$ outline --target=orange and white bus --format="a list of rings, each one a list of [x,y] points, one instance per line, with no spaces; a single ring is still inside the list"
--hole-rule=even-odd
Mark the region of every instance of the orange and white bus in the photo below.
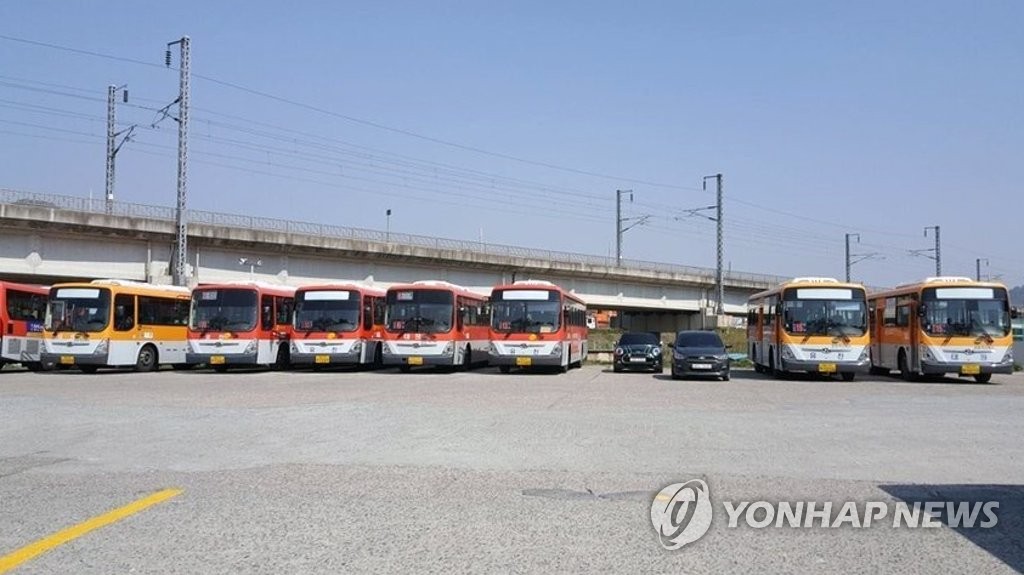
[[[494,287],[490,299],[491,318],[489,364],[498,366],[501,373],[508,373],[512,367],[557,366],[563,371],[581,366],[588,353],[586,305],[578,297],[550,282],[533,280],[527,280]]]
[[[385,324],[383,358],[385,366],[397,365],[404,372],[415,366],[431,365],[470,368],[473,364],[486,362],[488,350],[488,329],[487,298],[466,288],[442,281],[418,281],[413,283],[393,286],[387,290],[385,300]]]
[[[50,289],[45,324],[42,361],[64,366],[74,366],[86,373],[94,373],[101,367],[134,367],[136,371],[152,371],[165,363],[179,369],[185,367],[185,359],[189,292],[188,288],[156,285],[122,280],[95,280],[90,282],[56,284]]]
[[[200,285],[193,288],[188,328],[188,347],[187,362],[191,365],[205,364],[219,372],[225,371],[231,366],[269,366],[279,370],[289,366],[289,348],[295,288],[258,282],[242,281]]]
[[[52,366],[51,362],[44,365],[41,361],[43,323],[49,287],[0,281],[0,370],[6,364],[19,363],[31,370],[35,371]]]
[[[327,366],[331,365],[379,367],[383,365],[383,351],[382,347],[385,291],[351,284],[333,284],[301,287],[295,292],[295,306],[290,358],[293,365]]]
[[[868,320],[866,290],[861,284],[842,283],[833,278],[801,277],[751,296],[748,301],[748,353],[756,371],[782,377],[793,372],[804,372],[826,374],[838,374],[846,381],[852,381],[858,373],[866,373],[870,369]]]
[[[1007,288],[1000,283],[978,282],[966,277],[930,277],[923,281],[872,294],[870,298],[872,337],[871,355],[873,371],[884,373],[898,369],[905,380],[914,380],[920,375],[940,375],[950,373],[972,377],[979,382],[989,382],[993,373],[1013,373],[1011,310]]]

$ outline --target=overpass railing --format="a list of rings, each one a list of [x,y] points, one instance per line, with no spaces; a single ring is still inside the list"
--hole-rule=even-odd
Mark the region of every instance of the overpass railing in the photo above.
[[[625,259],[617,266],[615,258],[592,255],[418,235],[271,218],[195,210],[187,210],[187,222],[253,230],[260,230],[372,242],[398,244],[487,255],[536,259],[557,263],[581,266],[621,267],[626,271],[640,271],[681,274],[697,277],[709,283],[714,283],[715,269],[658,262]],[[6,189],[0,188],[0,203],[5,204],[52,208],[85,213],[175,221],[175,208],[115,201],[108,207],[105,199],[99,199]],[[728,271],[723,274],[724,281],[769,286],[775,285],[789,278],[775,275]]]

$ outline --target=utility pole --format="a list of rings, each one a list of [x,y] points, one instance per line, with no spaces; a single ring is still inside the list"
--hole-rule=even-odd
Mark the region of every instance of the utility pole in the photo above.
[[[976,281],[981,281],[981,265],[983,261],[987,267],[989,264],[989,260],[985,258],[976,258]]]
[[[845,266],[846,271],[845,280],[847,283],[851,282],[851,271],[852,265],[864,260],[880,257],[880,254],[875,252],[862,254],[851,254],[851,238],[855,238],[857,243],[860,243],[860,234],[856,233],[847,233],[845,236],[846,251]]]
[[[622,237],[625,232],[634,227],[642,224],[650,219],[651,215],[645,215],[627,218],[623,218],[621,207],[623,195],[628,194],[631,203],[633,200],[633,190],[616,190],[616,265],[621,267],[622,255]],[[623,223],[630,221],[636,222],[623,228]]]
[[[703,178],[702,186],[705,191],[707,179],[715,178],[717,187],[716,196],[716,217],[715,217],[717,232],[717,245],[716,250],[717,254],[716,271],[716,299],[715,304],[716,326],[719,318],[723,313],[724,287],[723,276],[723,188],[722,174],[718,173],[713,176],[707,176]]]
[[[129,140],[136,125],[131,126],[126,130],[116,133],[115,114],[115,97],[118,90],[123,90],[123,102],[128,103],[128,92],[125,85],[119,86],[109,85],[107,95],[107,136],[105,202],[106,213],[110,214],[113,210],[115,174],[115,158],[122,145]],[[116,142],[117,137],[122,134],[126,134],[120,143]]]
[[[168,43],[165,55],[165,65],[170,68],[171,60],[171,46],[180,45],[180,88],[178,100],[179,107],[178,124],[178,168],[176,218],[176,240],[172,271],[175,286],[187,286],[187,217],[186,208],[187,188],[188,132],[190,96],[190,38],[185,36],[178,40]]]
[[[927,238],[929,229],[934,229],[934,234],[935,246],[933,250],[934,252],[934,257],[936,264],[936,276],[942,276],[941,265],[941,254],[940,231],[940,225],[926,227],[924,229],[924,234]]]

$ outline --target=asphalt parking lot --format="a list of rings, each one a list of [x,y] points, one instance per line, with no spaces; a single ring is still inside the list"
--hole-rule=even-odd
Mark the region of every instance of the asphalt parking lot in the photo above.
[[[736,369],[732,381],[672,381],[667,374],[613,373],[609,367],[589,366],[563,374],[499,374],[495,368],[465,372],[184,372],[79,374],[75,372],[36,374],[5,369],[0,375],[0,558],[60,531],[171,487],[181,492],[18,563],[12,573],[46,573],[659,572],[848,572],[907,573],[1024,571],[1024,417],[1024,375],[998,376],[988,385],[953,379],[916,383],[885,377],[863,377],[852,383],[811,378],[783,381]],[[998,524],[991,528],[852,528],[729,527],[720,501],[770,501],[998,501]],[[674,552],[662,548],[650,518],[653,497],[663,486],[696,478],[707,481],[715,507],[714,523],[702,539]]]

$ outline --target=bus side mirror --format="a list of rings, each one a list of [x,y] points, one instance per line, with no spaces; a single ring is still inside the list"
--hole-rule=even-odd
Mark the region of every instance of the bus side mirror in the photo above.
[[[919,318],[923,318],[926,316],[927,312],[927,307],[923,304],[919,306],[917,310],[917,314]]]

